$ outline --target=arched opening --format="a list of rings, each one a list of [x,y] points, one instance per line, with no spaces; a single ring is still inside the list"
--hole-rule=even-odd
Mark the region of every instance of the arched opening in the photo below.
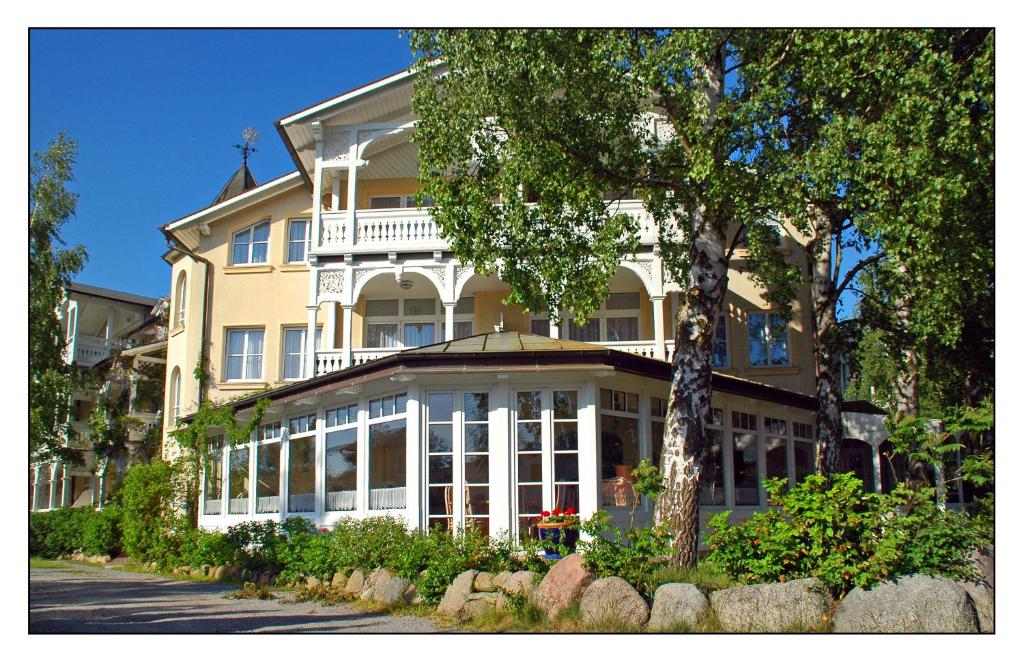
[[[871,446],[865,442],[857,439],[844,438],[841,445],[840,464],[842,473],[851,472],[862,481],[865,491],[875,491],[873,463]]]
[[[529,332],[547,335],[546,330],[542,333],[532,330],[531,321],[532,317],[521,306],[509,306],[502,302],[510,292],[510,287],[495,275],[485,276],[473,273],[458,292],[459,297],[455,312],[455,338],[464,337],[475,334],[492,332],[500,328],[504,331]],[[542,319],[546,321],[546,315]]]
[[[653,308],[644,283],[639,276],[628,268],[619,266],[609,282],[609,296],[596,311],[581,324],[564,314],[559,334],[561,338],[584,342],[598,342],[611,345],[635,343],[642,341],[652,341],[655,337],[653,325]]]
[[[186,298],[186,274],[183,270],[179,275],[176,282],[174,304],[175,308],[173,320],[176,327],[184,326],[185,322]]]
[[[422,274],[410,271],[403,272],[396,283],[394,271],[387,270],[374,275],[361,288],[353,311],[352,334],[352,347],[377,350],[396,350],[433,344],[441,341],[444,336],[445,312],[436,286],[431,280]]]
[[[171,383],[171,414],[170,423],[175,426],[180,418],[181,394],[181,376],[180,369],[176,367],[172,370]]]

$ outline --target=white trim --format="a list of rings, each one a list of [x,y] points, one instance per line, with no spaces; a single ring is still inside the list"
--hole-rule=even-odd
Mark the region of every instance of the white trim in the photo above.
[[[277,123],[281,128],[300,120],[317,114],[334,106],[342,104],[387,86],[393,83],[412,76],[413,72],[410,68],[373,83],[360,87],[336,97],[327,100],[310,108],[303,110],[281,119]]]
[[[194,213],[165,225],[164,229],[171,231],[177,230],[196,221],[205,219],[209,222],[217,219],[211,217],[238,211],[241,207],[258,202],[264,197],[276,192],[280,188],[290,189],[303,183],[301,172],[296,170],[220,203]]]

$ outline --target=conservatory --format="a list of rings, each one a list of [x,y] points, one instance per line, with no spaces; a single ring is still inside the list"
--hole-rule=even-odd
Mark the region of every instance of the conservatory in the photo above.
[[[396,516],[412,527],[472,528],[493,534],[505,531],[527,532],[543,510],[573,508],[584,516],[604,508],[621,527],[649,519],[653,505],[635,494],[630,471],[644,458],[659,462],[671,373],[669,363],[591,344],[512,332],[494,332],[407,350],[260,394],[271,401],[248,444],[231,447],[220,433],[211,440],[214,460],[206,467],[199,524],[207,528],[222,528],[250,519],[282,519],[298,514],[326,527],[344,517]],[[816,402],[809,396],[716,373],[701,472],[701,518],[727,508],[740,518],[766,506],[762,478],[776,476],[795,482],[814,469],[813,430]],[[865,474],[871,484],[881,485],[878,447],[884,440],[884,430],[861,428],[859,440],[866,452]],[[235,403],[240,420],[252,412],[256,396]]]

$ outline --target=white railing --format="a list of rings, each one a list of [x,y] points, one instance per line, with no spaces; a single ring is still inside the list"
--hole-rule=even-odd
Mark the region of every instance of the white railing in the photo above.
[[[345,490],[347,491],[327,492],[327,496],[325,510],[330,511],[340,511],[355,510],[356,504],[356,490]]]
[[[316,352],[316,358],[315,373],[317,376],[340,370],[345,367],[345,352],[342,350],[329,350],[325,351],[320,351]]]
[[[229,514],[248,514],[249,501],[248,497],[242,497],[240,498],[233,498],[229,500]]]
[[[675,348],[675,341],[668,341],[665,343],[666,347],[666,361],[672,362],[674,356]]]
[[[613,341],[601,343],[605,347],[649,358],[664,360],[663,354],[659,353],[655,341],[651,340],[641,341]]]
[[[393,488],[370,489],[370,503],[369,508],[372,510],[397,509],[405,508],[406,500],[406,487],[395,487]]]
[[[371,361],[393,355],[401,351],[400,348],[354,348],[352,351],[352,365],[359,365]]]
[[[292,513],[303,512],[315,512],[315,494],[311,493],[304,494],[293,494],[289,496],[288,507],[288,511]]]
[[[223,511],[223,499],[216,499],[214,500],[206,500],[204,507],[204,515],[221,515]]]
[[[85,367],[89,367],[101,361],[109,356],[111,352],[110,344],[106,339],[91,336],[79,335],[75,344],[75,360],[77,364]]]
[[[321,232],[319,249],[371,250],[393,250],[397,248],[444,248],[447,243],[440,239],[438,227],[428,210],[412,209],[389,209],[385,210],[356,210],[354,238],[349,236],[348,217],[347,212],[323,212],[321,216]]]
[[[280,506],[280,496],[267,496],[265,497],[258,497],[256,500],[256,513],[275,513],[279,512]]]

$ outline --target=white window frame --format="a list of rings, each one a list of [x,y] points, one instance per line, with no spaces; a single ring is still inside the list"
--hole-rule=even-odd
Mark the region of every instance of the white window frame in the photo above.
[[[187,282],[187,275],[185,271],[181,271],[177,279],[177,284],[175,300],[175,328],[184,327],[185,323],[186,300]]]
[[[308,326],[292,325],[282,327],[281,336],[281,360],[280,373],[282,381],[300,381],[311,376],[306,374],[307,366],[307,355],[308,348],[307,344]],[[287,358],[294,355],[287,352],[287,333],[297,331],[302,332],[301,350],[300,357],[300,375],[292,377],[287,376],[285,367]],[[323,325],[317,325],[313,351],[319,351],[323,349]]]
[[[284,488],[280,507],[287,516],[296,515],[308,517],[315,516],[318,506],[317,488],[319,475],[323,472],[318,445],[318,433],[322,422],[316,410],[304,412],[298,415],[289,416],[282,421],[282,448],[286,461],[282,463],[282,472],[284,476]],[[292,495],[291,474],[293,456],[292,442],[311,440],[314,448],[313,477],[313,502],[311,510],[291,510],[291,499]],[[307,429],[291,432],[291,424],[293,420],[300,422],[306,421]],[[312,427],[307,423],[312,420]]]
[[[392,209],[416,209],[417,207],[414,198],[416,194],[401,193],[403,194],[387,194],[371,195],[368,200],[369,208],[374,211],[386,211]],[[399,198],[399,207],[393,207],[373,208],[373,200],[395,198]],[[429,208],[433,204],[428,204],[422,208]]]
[[[712,340],[712,367],[715,369],[728,369],[731,364],[731,332],[729,320],[729,316],[724,313],[720,313],[717,319],[715,330]],[[725,362],[721,365],[714,365],[714,347],[717,337],[718,324],[721,324],[725,331]]]
[[[365,447],[361,439],[361,422],[363,414],[358,401],[354,401],[327,407],[324,411],[323,440],[323,464],[321,480],[323,487],[323,510],[325,514],[335,514],[350,515],[360,509],[360,477],[369,461],[364,456]],[[328,504],[329,494],[327,483],[328,476],[327,471],[327,434],[346,430],[353,430],[355,434],[356,462],[355,470],[356,480],[356,485],[351,508],[330,509]],[[344,410],[346,415],[344,422],[335,421],[332,425],[327,418],[330,413]],[[349,410],[355,408],[355,418],[349,416]]]
[[[643,433],[643,421],[641,415],[643,408],[639,392],[627,391],[603,387],[598,390],[597,424],[599,443],[597,453],[597,465],[599,485],[599,507],[606,509],[631,510],[632,504],[621,506],[605,503],[604,486],[604,481],[613,479],[604,479],[601,475],[603,450],[601,446],[603,439],[603,424],[604,416],[618,417],[637,421],[637,456],[641,459],[650,459],[651,455],[642,442]],[[611,408],[602,407],[602,391],[609,391]],[[629,411],[629,396],[635,397],[637,403],[636,412]],[[623,408],[619,409],[615,407],[616,400],[615,393],[622,393]],[[640,495],[634,492],[630,495],[630,499],[639,499]]]
[[[380,349],[403,349],[409,347],[405,343],[405,328],[407,324],[434,324],[434,343],[443,342],[445,317],[443,305],[438,297],[434,297],[435,305],[435,315],[405,315],[405,301],[410,299],[414,300],[428,297],[393,297],[388,299],[371,299],[375,300],[398,300],[398,315],[392,316],[376,316],[364,315],[364,346],[368,348],[376,348],[366,344],[369,337],[369,325],[374,324],[395,324],[397,329],[395,347],[380,347]],[[472,320],[473,315],[456,315],[456,321],[463,321],[460,317]]]
[[[599,326],[599,341],[589,341],[602,343],[615,342],[629,343],[643,341],[641,308],[629,309],[607,309],[607,300],[601,303],[600,308],[588,316],[588,320],[597,319]],[[608,339],[607,323],[610,318],[637,318],[637,338],[633,340],[621,340],[613,341]],[[562,313],[561,318],[561,324],[559,328],[559,338],[569,340],[570,326],[577,328],[574,320],[570,315]],[[644,292],[636,290],[623,290],[619,291],[609,292],[609,298],[614,294],[638,294],[642,308],[644,300]]]
[[[265,329],[261,327],[242,327],[238,328],[229,328],[225,330],[224,361],[224,368],[225,382],[258,382],[263,380],[264,368],[264,358],[266,354],[266,336]],[[253,332],[258,332],[263,334],[263,352],[260,356],[260,368],[259,375],[255,377],[246,377],[245,372],[249,356],[255,356],[248,353],[249,343],[249,335]],[[244,333],[243,352],[241,355],[233,355],[229,354],[230,342],[231,333]],[[242,376],[235,378],[231,377],[228,370],[229,358],[232,356],[242,356]]]
[[[286,426],[286,421],[273,421],[275,422],[261,423],[252,434],[252,488],[253,509],[254,515],[279,514],[283,506],[284,493],[283,482],[286,470],[285,463],[283,456],[285,444],[283,437]],[[278,478],[277,495],[273,497],[261,497],[259,491],[260,478],[259,469],[259,451],[261,447],[269,445],[278,442]],[[273,510],[260,510],[260,498],[277,498],[277,507]],[[273,436],[267,435],[271,428],[276,428]]]
[[[786,317],[780,313],[772,310],[754,310],[747,312],[747,361],[750,368],[760,368],[787,367],[792,365],[792,346],[788,318],[786,322],[786,334],[785,338],[787,353],[786,362],[773,362],[771,352],[771,344],[775,339],[771,334],[771,316]],[[751,345],[750,330],[751,318],[755,315],[764,315],[766,352],[767,363],[762,365],[756,365],[752,363],[750,349]]]
[[[404,505],[400,507],[392,508],[374,507],[373,498],[375,489],[380,490],[393,488],[374,488],[371,483],[372,478],[371,469],[372,452],[371,439],[371,428],[377,424],[401,420],[405,422],[407,435],[409,426],[408,411],[410,400],[408,391],[402,391],[387,393],[366,400],[366,406],[365,443],[358,448],[366,450],[363,471],[366,477],[365,500],[366,506],[364,512],[382,514],[405,510],[410,502],[409,495],[409,490],[414,488],[409,482],[409,463],[411,459],[406,448],[406,465]],[[383,414],[383,401],[391,398],[392,414]],[[371,416],[373,402],[381,402],[382,412],[376,416]],[[397,413],[397,404],[400,397],[405,401],[402,413]]]
[[[260,265],[269,264],[270,256],[270,219],[264,219],[232,233],[231,242],[229,247],[230,255],[230,265]],[[265,251],[266,259],[260,262],[253,261],[253,247],[254,243],[265,243],[263,242],[254,242],[253,237],[255,230],[263,225],[267,225],[267,250]],[[247,245],[247,261],[235,262],[235,252],[236,238],[243,234],[249,234]]]
[[[285,262],[289,264],[303,264],[307,262],[309,253],[311,249],[311,218],[296,217],[288,219],[285,246]],[[291,239],[291,229],[294,224],[301,224],[305,225],[305,239],[302,243]],[[295,244],[303,244],[302,257],[296,260],[291,260],[291,247]]]
[[[180,419],[181,397],[181,372],[179,368],[175,367],[172,376],[172,424],[177,425]]]

